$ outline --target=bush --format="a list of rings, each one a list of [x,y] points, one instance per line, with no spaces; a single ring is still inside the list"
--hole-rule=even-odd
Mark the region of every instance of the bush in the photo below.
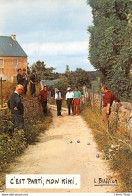
[[[26,140],[24,136],[24,132],[23,130],[19,131],[18,130],[14,130],[13,136],[12,137],[6,133],[2,133],[0,136],[0,161],[1,159],[0,164],[0,171],[6,167],[8,163],[9,163],[13,160],[15,156],[21,154],[25,148],[26,146]]]
[[[36,141],[36,139],[40,132],[44,132],[48,127],[52,119],[50,112],[49,111],[49,115],[46,117],[42,116],[41,118],[37,119],[29,120],[25,120],[25,126],[24,130],[18,130],[10,120],[3,120],[0,124],[1,124],[0,135],[0,172],[1,172],[5,169],[8,164],[9,163],[13,161],[15,157],[21,154],[28,145]]]

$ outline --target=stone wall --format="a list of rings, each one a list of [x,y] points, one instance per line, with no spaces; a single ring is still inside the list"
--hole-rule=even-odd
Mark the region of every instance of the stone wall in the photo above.
[[[94,105],[100,107],[102,106],[102,95],[100,94],[101,95],[94,93],[92,93],[91,90],[89,90],[85,85],[83,88],[83,102],[84,102],[88,99],[91,103],[91,105]]]
[[[23,100],[24,108],[24,117],[27,118],[34,118],[40,116],[42,113],[43,115],[43,109],[41,103],[38,99],[39,98],[34,98],[30,100]],[[0,111],[0,116],[1,118],[5,116],[9,111],[9,110],[6,106],[5,108],[1,108]]]
[[[30,100],[25,100],[23,101],[24,107],[24,117],[27,118],[34,118],[39,116],[43,114],[43,109],[41,103],[38,99],[39,98],[34,98]]]
[[[122,127],[130,133],[130,137],[132,140],[132,103],[124,102],[122,102],[122,106],[120,107],[118,103],[114,102],[112,106],[111,113],[111,121],[118,127]]]

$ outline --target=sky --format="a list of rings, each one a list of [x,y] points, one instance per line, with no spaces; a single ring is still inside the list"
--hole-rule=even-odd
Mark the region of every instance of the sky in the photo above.
[[[88,26],[92,25],[92,18],[91,9],[86,0],[0,0],[0,5],[1,9],[0,16],[0,35],[6,36],[10,36],[12,34],[16,34],[16,38],[19,43],[22,47],[28,56],[29,67],[38,60],[44,61],[47,67],[54,67],[56,72],[64,73],[67,64],[71,68],[69,69],[74,71],[77,68],[81,68],[85,70],[90,71],[95,70],[88,60],[89,34],[87,31]]]

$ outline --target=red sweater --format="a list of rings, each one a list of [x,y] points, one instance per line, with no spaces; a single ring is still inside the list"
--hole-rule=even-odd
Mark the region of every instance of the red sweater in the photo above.
[[[103,107],[106,107],[108,103],[109,104],[110,104],[111,107],[114,100],[118,102],[120,102],[120,101],[114,94],[109,91],[108,92],[107,91],[103,97]]]
[[[42,101],[47,101],[47,91],[41,90],[39,94],[37,95],[38,97],[41,96],[41,101],[44,102]]]

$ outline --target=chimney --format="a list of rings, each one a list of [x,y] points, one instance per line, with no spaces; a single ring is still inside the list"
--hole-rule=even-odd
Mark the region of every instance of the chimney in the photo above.
[[[11,37],[15,42],[16,40],[16,35],[14,34],[12,34]]]

